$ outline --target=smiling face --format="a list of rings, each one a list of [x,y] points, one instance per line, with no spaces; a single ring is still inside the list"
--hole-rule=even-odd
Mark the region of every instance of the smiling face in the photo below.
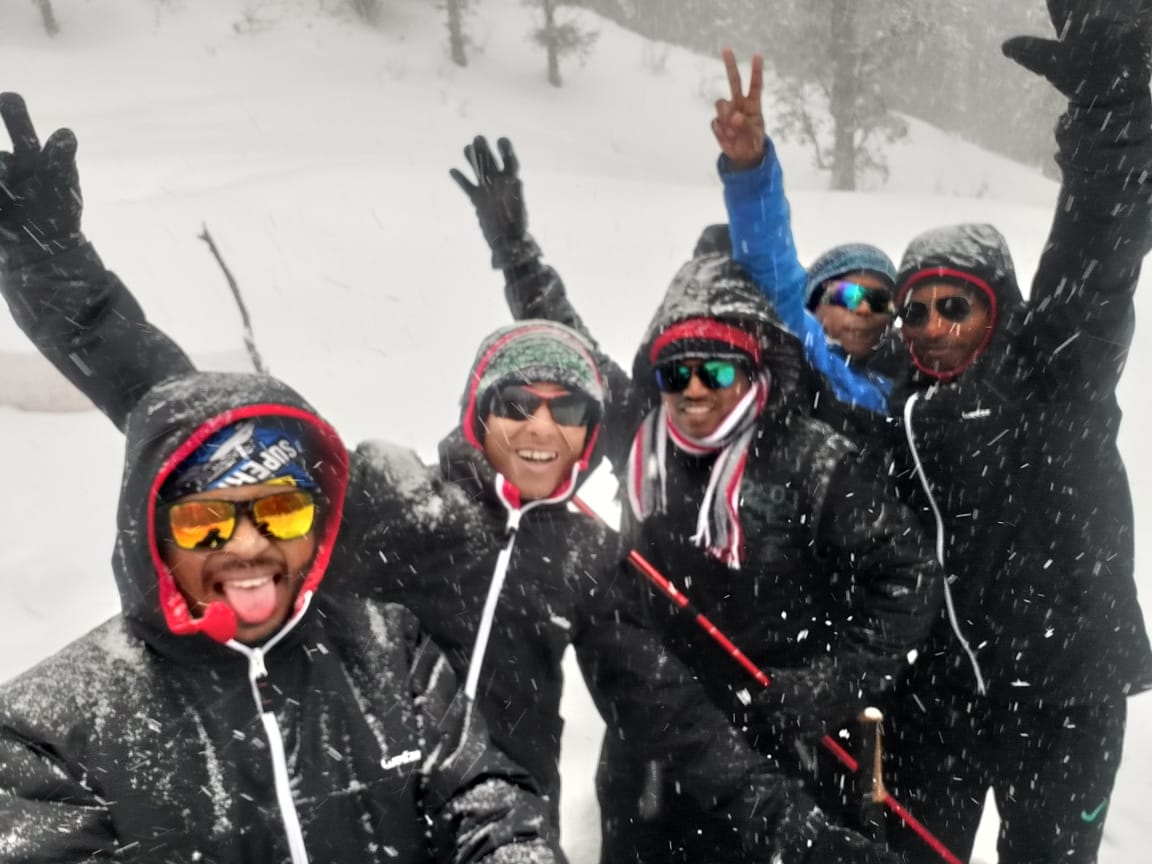
[[[546,397],[531,415],[521,413],[506,417],[490,411],[485,420],[486,431],[483,441],[483,452],[489,463],[519,491],[524,501],[550,497],[572,474],[573,468],[583,455],[589,431],[586,425],[560,425],[553,417]],[[531,382],[524,388],[542,397],[557,396],[568,393],[568,389],[555,383]]]
[[[248,515],[239,516],[232,537],[218,548],[181,549],[164,525],[160,525],[161,555],[194,616],[199,616],[211,602],[224,602],[235,612],[238,624],[236,638],[247,644],[258,643],[277,631],[289,617],[298,591],[316,550],[315,526],[304,536],[290,540],[276,540],[260,530]],[[186,496],[173,503],[211,500],[245,502],[285,492],[284,485],[260,484],[212,490]],[[156,518],[163,519],[167,516],[162,507]]]
[[[869,303],[863,302],[854,309],[821,301],[812,312],[820,322],[829,341],[839,344],[850,357],[857,360],[866,360],[872,355],[883,338],[891,322],[891,317],[887,311],[875,311]],[[856,272],[838,276],[835,281],[843,280],[855,283],[867,289],[891,289],[891,284],[878,274],[867,272]]]
[[[696,371],[705,360],[701,358],[689,358],[680,362],[693,369],[693,373],[686,388],[680,392],[662,392],[662,399],[666,412],[676,428],[691,438],[703,439],[715,432],[748,391],[751,383],[747,373],[740,364],[736,365],[735,377],[731,386],[712,389],[705,385]]]
[[[957,373],[969,364],[987,340],[989,330],[993,325],[991,308],[983,292],[974,287],[946,282],[931,282],[916,286],[903,301],[901,336],[912,356],[921,367],[931,373],[946,375]],[[909,317],[909,311],[916,313]]]

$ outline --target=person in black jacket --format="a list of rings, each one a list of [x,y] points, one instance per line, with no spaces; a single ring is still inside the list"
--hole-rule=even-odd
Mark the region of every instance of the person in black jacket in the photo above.
[[[329,584],[348,475],[348,456],[336,434],[296,394],[271,378],[230,374],[195,374],[171,380],[149,392],[127,419],[125,464],[113,565],[123,612],[0,688],[0,861],[58,864],[108,857],[131,861],[286,862],[369,860],[387,848],[390,860],[413,862],[563,861],[529,776],[489,743],[482,718],[459,694],[450,668],[408,609],[354,597]]]
[[[496,330],[481,342],[461,397],[461,424],[440,443],[440,464],[425,467],[412,455],[390,454],[384,470],[385,485],[403,490],[413,510],[447,508],[458,513],[450,530],[436,529],[427,549],[410,542],[397,551],[394,520],[379,518],[394,507],[381,505],[379,483],[365,484],[366,498],[353,506],[361,541],[355,548],[359,561],[389,560],[363,589],[378,597],[402,598],[431,628],[487,717],[496,742],[537,777],[558,815],[560,796],[559,758],[563,723],[560,713],[563,654],[571,644],[591,695],[612,734],[639,751],[667,753],[679,766],[682,780],[728,832],[741,825],[745,788],[775,797],[756,774],[764,768],[723,716],[691,696],[699,687],[625,603],[633,576],[620,568],[617,533],[566,506],[600,457],[597,445],[603,409],[603,384],[586,340],[567,328],[549,321],[528,321]]]
[[[808,415],[817,384],[804,360],[800,344],[782,326],[747,275],[722,254],[703,254],[678,271],[648,330],[630,375],[602,354],[608,397],[602,439],[629,505],[626,537],[774,682],[763,691],[687,616],[677,614],[662,596],[644,599],[672,651],[696,672],[712,698],[760,747],[796,776],[807,776],[790,741],[798,734],[809,742],[850,717],[900,676],[930,628],[941,598],[940,573],[911,511],[889,495],[850,442]],[[452,172],[475,206],[494,260],[506,275],[506,295],[514,317],[553,319],[586,333],[555,272],[540,261],[538,248],[526,230],[526,215],[512,145],[501,139],[502,168],[482,139],[464,149],[475,179]],[[670,848],[685,850],[688,861],[708,848],[684,829],[694,806],[665,775],[663,763],[647,764],[608,738],[603,751],[600,780],[603,800],[614,801],[603,822],[608,861],[618,849],[640,849],[640,860],[665,860]]]
[[[787,860],[877,861],[863,838],[830,824],[800,788],[747,746],[722,713],[696,694],[698,686],[620,599],[621,582],[615,533],[564,506],[598,456],[603,385],[590,348],[578,334],[550,322],[525,322],[486,339],[469,374],[460,427],[441,444],[441,465],[425,467],[412,453],[381,442],[367,442],[353,451],[341,543],[333,550],[332,575],[342,591],[376,600],[402,600],[427,625],[488,719],[494,740],[531,772],[557,809],[559,788],[561,656],[573,644],[592,693],[615,739],[636,754],[664,754],[699,813],[735,849],[730,860],[782,856]],[[191,371],[192,365],[172,340],[152,326],[123,284],[103,265],[80,231],[80,205],[71,133],[61,129],[41,149],[18,96],[0,96],[0,106],[16,147],[8,162],[8,200],[0,199],[1,287],[16,320],[39,348],[120,427],[141,395]]]
[[[1133,296],[1144,258],[1152,246],[1152,99],[1149,94],[1152,3],[1140,0],[1104,4],[1078,1],[1048,4],[1059,41],[1020,37],[1005,42],[1005,54],[1050,80],[1069,100],[1056,132],[1062,181],[1054,219],[1026,302],[1021,295],[1006,242],[991,225],[960,225],[928,231],[911,242],[900,265],[897,300],[904,342],[914,363],[894,390],[893,411],[904,420],[897,476],[937,537],[937,550],[950,576],[948,609],[895,717],[889,741],[896,758],[891,787],[963,859],[970,853],[988,789],[993,791],[1001,821],[998,846],[1000,862],[1095,862],[1122,748],[1127,697],[1152,688],[1152,657],[1134,583],[1133,514],[1128,482],[1116,442],[1121,416],[1115,392],[1133,334]],[[889,833],[916,860],[930,861],[904,831]]]

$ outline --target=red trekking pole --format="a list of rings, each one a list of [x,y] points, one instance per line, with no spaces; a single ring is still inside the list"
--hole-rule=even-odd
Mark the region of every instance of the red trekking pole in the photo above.
[[[677,606],[694,617],[698,625],[758,682],[764,687],[770,686],[770,680],[743,652],[698,609],[693,605],[689,598],[637,551],[633,549],[628,553],[629,562]],[[880,801],[949,864],[965,864],[937,838],[881,786],[874,791],[876,801]],[[821,744],[851,772],[856,773],[859,768],[858,762],[830,736],[826,735],[821,740]],[[572,502],[580,511],[597,520],[603,522],[602,518],[578,497],[572,497]]]

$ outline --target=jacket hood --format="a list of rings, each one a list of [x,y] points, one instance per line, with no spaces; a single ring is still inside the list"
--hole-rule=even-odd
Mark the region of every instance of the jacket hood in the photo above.
[[[663,333],[679,323],[693,319],[711,319],[731,325],[752,335],[760,347],[761,363],[772,374],[767,410],[776,412],[782,404],[811,406],[815,380],[808,370],[801,344],[785,327],[749,275],[726,255],[717,253],[697,257],[684,264],[674,277],[648,328],[633,365],[633,383],[644,395],[644,414],[659,402],[660,394],[655,382],[651,349]]]
[[[458,431],[444,440],[440,448],[441,464],[448,478],[458,482],[473,480],[489,490],[494,487],[495,473],[483,453],[484,421],[493,394],[503,385],[542,382],[559,384],[587,395],[597,406],[596,420],[590,427],[584,452],[578,464],[578,473],[570,488],[570,495],[603,458],[598,445],[600,424],[604,411],[605,385],[591,344],[578,332],[558,323],[545,320],[529,319],[496,329],[482,341],[472,365],[461,401],[461,419]],[[519,499],[518,490],[511,497]]]
[[[988,338],[966,367],[946,377],[955,378],[979,359],[993,344],[1003,342],[1010,321],[1024,305],[1007,241],[997,229],[988,224],[962,224],[929,230],[913,239],[904,254],[898,274],[896,308],[900,310],[909,291],[925,280],[959,281],[980,290],[991,304],[992,320]],[[926,372],[933,377],[945,377]],[[913,363],[919,365],[913,356]]]
[[[294,419],[305,429],[311,469],[325,502],[315,554],[295,602],[298,612],[317,589],[327,567],[340,521],[348,478],[348,455],[336,432],[292,389],[271,377],[228,373],[196,373],[167,381],[148,392],[131,412],[126,423],[126,456],[118,514],[118,534],[114,568],[124,616],[144,624],[149,630],[181,636],[202,634],[222,643],[234,637],[237,624],[234,612],[225,603],[212,603],[199,618],[193,616],[161,557],[155,516],[160,490],[173,471],[208,438],[224,427],[248,418],[273,416]]]

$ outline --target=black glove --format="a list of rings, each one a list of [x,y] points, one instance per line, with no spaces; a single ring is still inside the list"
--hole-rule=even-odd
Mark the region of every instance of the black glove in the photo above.
[[[713,810],[714,818],[729,826],[739,839],[747,862],[804,862],[810,864],[903,864],[903,857],[847,828],[832,824],[811,798],[802,782],[779,771],[769,762],[747,774],[742,790],[736,797]]]
[[[80,228],[82,201],[75,158],[78,143],[70,129],[54,131],[42,149],[21,95],[8,92],[0,95],[0,113],[12,144],[12,151],[0,151],[0,266],[12,270],[79,245],[83,240]]]
[[[475,184],[457,169],[451,169],[450,174],[473,204],[484,236],[492,252],[492,267],[498,269],[508,269],[527,262],[540,256],[540,250],[527,231],[527,214],[524,202],[522,184],[518,176],[519,164],[509,140],[501,137],[497,142],[504,168],[497,167],[496,159],[484,137],[478,135],[472,143],[464,148],[464,155],[476,177]]]
[[[813,864],[823,864],[823,862],[838,862],[838,864],[906,864],[906,860],[901,853],[870,840],[849,829],[834,825],[829,825],[828,830],[815,841],[804,860]]]
[[[892,678],[879,659],[873,663],[864,659],[843,660],[833,655],[825,655],[806,667],[764,670],[771,684],[754,695],[749,710],[751,724],[756,730],[779,736],[792,736],[810,739],[818,738],[845,725],[870,704]]]
[[[1148,90],[1152,52],[1152,0],[1048,0],[1049,13],[1058,36],[1056,40],[1025,36],[1013,37],[1002,44],[1003,53],[1030,71],[1047,79],[1074,105],[1106,107],[1131,103]]]

